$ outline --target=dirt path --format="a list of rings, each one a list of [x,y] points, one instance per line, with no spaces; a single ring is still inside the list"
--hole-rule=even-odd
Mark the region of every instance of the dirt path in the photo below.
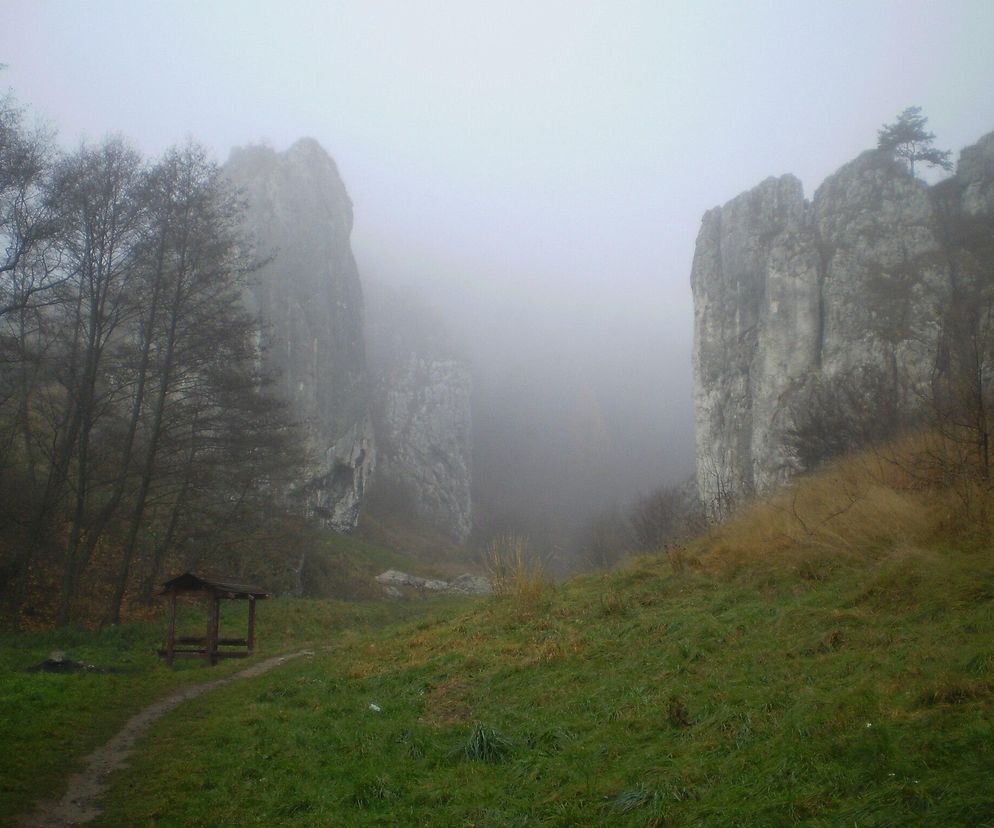
[[[83,824],[96,818],[101,812],[97,802],[106,789],[109,774],[123,765],[132,752],[137,741],[157,719],[182,703],[235,681],[260,675],[294,658],[314,654],[310,649],[267,659],[228,677],[184,688],[147,707],[132,717],[112,739],[85,758],[86,768],[69,778],[67,791],[61,800],[44,801],[37,804],[35,811],[22,817],[19,824],[25,828],[61,828]]]

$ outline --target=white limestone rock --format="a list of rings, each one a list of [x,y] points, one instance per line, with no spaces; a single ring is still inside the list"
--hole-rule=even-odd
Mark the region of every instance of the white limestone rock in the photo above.
[[[375,464],[375,449],[370,416],[363,334],[363,296],[350,242],[353,218],[351,202],[333,160],[315,140],[303,138],[282,154],[261,145],[232,150],[225,172],[247,199],[246,230],[254,240],[257,255],[268,262],[258,272],[247,303],[261,317],[260,343],[265,367],[276,372],[279,392],[289,403],[290,415],[304,426],[311,468],[298,490],[310,511],[335,530],[350,531],[356,524],[366,484]]]
[[[377,384],[381,453],[380,473],[393,479],[412,493],[414,509],[421,519],[447,532],[460,542],[467,540],[472,528],[471,473],[472,444],[471,423],[471,380],[468,365],[458,360],[412,354],[388,368]]]
[[[463,574],[450,581],[420,577],[392,569],[377,575],[375,580],[383,586],[385,593],[390,597],[398,597],[403,594],[400,590],[401,587],[407,587],[421,593],[427,592],[438,593],[455,593],[467,595],[492,595],[492,588],[489,580],[481,576],[469,574]]]
[[[719,208],[706,212],[699,232],[691,276],[695,310],[693,366],[698,486],[702,502],[714,516],[723,503],[749,493],[762,493],[784,482],[795,470],[785,448],[785,411],[812,378],[831,378],[865,366],[893,377],[901,407],[913,407],[933,365],[939,330],[937,309],[949,291],[949,276],[936,253],[940,248],[934,192],[887,154],[873,150],[863,154],[828,178],[807,203],[800,182],[792,176],[770,178]],[[973,215],[994,215],[994,137],[993,133],[962,153],[957,177],[933,189],[950,186],[962,210]]]
[[[990,133],[975,144],[962,150],[957,167],[957,177],[965,183],[962,198],[963,211],[971,215],[994,215],[994,133]]]

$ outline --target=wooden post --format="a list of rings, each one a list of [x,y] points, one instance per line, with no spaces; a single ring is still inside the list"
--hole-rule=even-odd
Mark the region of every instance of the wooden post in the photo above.
[[[213,627],[214,631],[214,641],[211,664],[214,665],[218,663],[218,655],[220,635],[220,616],[221,596],[215,594]]]
[[[166,655],[167,664],[172,665],[174,660],[175,636],[176,610],[177,594],[175,588],[171,593],[171,597],[170,602],[171,606]]]
[[[217,662],[218,616],[218,599],[215,591],[212,589],[208,591],[208,599],[207,616],[208,622],[205,651],[205,658],[209,665],[213,665]]]
[[[248,621],[247,644],[247,649],[250,654],[254,651],[255,635],[255,596],[250,594],[249,598]]]
[[[219,650],[221,637],[220,628],[220,613],[221,601],[224,596],[219,594],[215,597],[214,618],[214,633],[215,639],[214,654],[212,664],[216,664],[219,660],[218,654]]]

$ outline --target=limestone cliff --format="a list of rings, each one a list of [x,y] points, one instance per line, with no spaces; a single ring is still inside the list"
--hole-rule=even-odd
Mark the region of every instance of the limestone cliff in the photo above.
[[[413,495],[416,513],[430,523],[447,531],[459,541],[465,541],[472,528],[470,457],[471,453],[470,408],[471,380],[466,366],[455,360],[427,359],[414,353],[387,373],[378,384],[378,396],[381,400],[381,472],[407,485]]]
[[[934,365],[940,325],[937,311],[949,289],[950,275],[941,262],[937,191],[953,192],[959,210],[973,214],[994,214],[994,133],[963,152],[954,181],[930,189],[886,153],[869,150],[825,180],[809,203],[796,177],[770,178],[724,205],[706,212],[698,237],[691,277],[695,308],[694,393],[698,480],[702,500],[713,512],[743,493],[765,491],[787,479],[796,468],[785,442],[786,413],[812,378],[829,378],[865,368],[892,380],[898,406],[908,408]]]
[[[450,344],[441,321],[412,294],[379,286],[374,287],[368,335],[370,362],[373,379],[374,419],[378,450],[377,487],[391,501],[391,508],[411,511],[415,516],[461,543],[467,539],[473,527],[472,493],[472,381],[470,368]]]
[[[263,322],[260,338],[265,365],[276,374],[280,395],[289,402],[290,414],[305,427],[310,465],[308,479],[298,488],[311,512],[339,531],[350,531],[356,524],[366,484],[374,465],[374,449],[363,338],[363,295],[350,244],[353,217],[351,203],[334,162],[315,140],[302,139],[282,154],[262,145],[234,150],[225,168],[229,177],[242,191],[247,201],[246,231],[254,240],[257,255],[267,262],[256,275],[249,302]]]

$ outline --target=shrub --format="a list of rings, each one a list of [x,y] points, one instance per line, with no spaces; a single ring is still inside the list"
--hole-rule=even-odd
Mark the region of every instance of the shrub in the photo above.
[[[620,515],[610,510],[591,517],[583,528],[580,555],[583,562],[589,567],[597,569],[609,569],[632,552],[635,544],[631,525]]]
[[[835,458],[856,450],[881,443],[894,436],[901,423],[897,389],[892,377],[884,370],[871,366],[861,366],[833,376],[823,378],[813,377],[807,378],[805,387],[799,389],[788,407],[785,441],[788,452],[802,470],[814,469]]]
[[[697,533],[704,528],[704,521],[695,487],[686,484],[681,486],[662,486],[647,495],[640,496],[629,512],[629,520],[640,548],[649,551],[661,549],[671,542]]]

